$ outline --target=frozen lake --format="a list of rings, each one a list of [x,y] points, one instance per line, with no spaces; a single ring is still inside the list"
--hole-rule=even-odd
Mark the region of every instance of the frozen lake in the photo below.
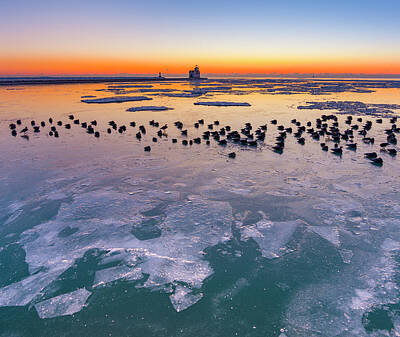
[[[391,129],[396,138],[399,122],[391,119],[400,113],[400,83],[395,81],[369,81],[269,80],[244,79],[131,85],[85,84],[0,87],[0,336],[396,336],[400,336],[400,169],[398,156],[381,151]],[[336,123],[341,132],[353,128],[356,151],[347,147],[348,140],[341,138],[338,143],[331,134],[322,134],[318,140],[305,130],[303,146],[294,135],[300,126],[318,131],[317,121],[323,114],[337,117],[325,120],[328,131]],[[383,165],[375,165],[363,154],[373,152],[383,159]],[[277,137],[283,137],[283,151],[272,151]],[[226,135],[234,129],[240,133],[241,141],[235,142]],[[332,153],[335,142],[344,149],[341,157]],[[96,137],[80,124],[92,122]],[[266,139],[258,140],[256,131],[261,125]],[[373,122],[366,135],[359,135],[368,121]],[[60,137],[49,136],[53,125]],[[16,137],[11,134],[10,124],[15,124]],[[396,143],[385,147],[400,150]],[[209,146],[203,135],[209,131]],[[330,151],[321,151],[323,141]],[[180,130],[174,123],[178,121],[184,124]],[[34,133],[31,121],[40,129]],[[212,135],[217,130],[219,141]],[[147,132],[139,131],[142,124]]]

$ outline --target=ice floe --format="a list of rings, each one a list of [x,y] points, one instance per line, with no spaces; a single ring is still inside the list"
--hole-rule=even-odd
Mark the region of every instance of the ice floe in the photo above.
[[[188,308],[199,301],[203,296],[203,294],[201,293],[193,294],[191,289],[188,288],[184,286],[176,285],[174,293],[169,296],[171,302],[175,310],[178,312],[182,311]]]
[[[312,231],[336,246],[340,245],[339,235],[339,231],[337,227],[327,226],[309,226],[308,229]]]
[[[84,288],[65,294],[63,294],[35,304],[35,308],[40,318],[51,318],[60,316],[71,315],[81,310],[84,306],[87,300],[91,293]]]
[[[94,288],[104,286],[114,281],[118,280],[135,281],[143,277],[142,270],[139,268],[132,268],[125,265],[122,265],[96,271],[93,286]]]
[[[107,252],[102,258],[95,273],[93,288],[97,288],[119,280],[134,281],[148,275],[146,282],[139,287],[158,289],[179,282],[186,284],[188,288],[195,290],[201,288],[203,281],[213,273],[208,261],[203,259],[203,250],[231,238],[232,210],[228,202],[210,201],[194,195],[183,201],[176,200],[179,193],[172,191],[163,192],[151,191],[133,195],[109,189],[100,189],[75,195],[71,203],[62,204],[56,218],[23,232],[20,241],[26,252],[26,262],[32,275],[23,280],[0,289],[0,306],[23,305],[34,303],[41,317],[52,317],[77,312],[84,302],[75,301],[73,294],[71,304],[61,311],[61,304],[70,295],[63,295],[38,303],[45,289],[89,250],[95,248]],[[164,211],[165,217],[159,224],[162,236],[147,240],[139,240],[132,233],[132,227],[149,218],[142,215],[160,202],[165,197],[172,202]],[[171,300],[179,311],[200,299],[201,295],[185,293],[185,289],[179,288]],[[68,235],[61,236],[58,234],[68,226],[75,229]],[[50,304],[54,305],[55,309],[45,309]]]
[[[285,251],[285,246],[290,240],[293,234],[298,226],[306,224],[305,222],[301,220],[282,222],[272,222],[263,218],[255,224],[241,227],[241,238],[244,240],[251,238],[256,241],[260,248],[263,256],[270,259],[280,257]]]
[[[246,107],[251,106],[249,103],[245,102],[231,102],[215,101],[213,102],[203,101],[201,102],[195,102],[194,105],[211,106],[225,107],[240,106]]]
[[[147,111],[161,111],[173,109],[165,106],[141,106],[139,107],[132,107],[127,109],[126,111],[130,112]]]
[[[117,96],[113,97],[98,98],[90,99],[84,99],[80,101],[82,102],[91,104],[92,103],[102,104],[109,103],[120,103],[133,101],[137,101],[152,100],[152,98],[144,96]]]
[[[307,105],[301,105],[296,108],[301,109],[307,109],[311,110],[315,109],[322,110],[336,110],[342,113],[346,114],[369,115],[374,115],[381,116],[390,115],[396,113],[392,110],[400,109],[400,105],[396,104],[374,104],[366,103],[355,101],[324,101],[322,102],[307,102],[306,101]]]

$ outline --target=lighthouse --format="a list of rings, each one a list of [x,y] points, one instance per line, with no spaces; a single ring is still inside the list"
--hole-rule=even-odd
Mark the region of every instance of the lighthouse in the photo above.
[[[194,69],[189,71],[189,79],[196,80],[200,79],[200,71],[198,66],[196,65]]]

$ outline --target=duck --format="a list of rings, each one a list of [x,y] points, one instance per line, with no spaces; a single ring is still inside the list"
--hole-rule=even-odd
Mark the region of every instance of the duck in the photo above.
[[[378,157],[379,158],[375,158],[371,159],[371,163],[377,166],[381,166],[383,165],[383,161],[382,158]]]
[[[144,149],[145,152],[150,152],[151,151],[151,147],[149,146],[145,146]]]
[[[331,150],[331,151],[333,154],[341,156],[343,152],[343,151],[342,147],[336,147],[332,149]]]
[[[234,152],[232,152],[228,154],[228,157],[233,159],[236,158],[236,153]]]
[[[65,125],[66,130],[67,129],[71,129],[71,125],[68,123],[66,124]]]
[[[225,139],[220,140],[218,141],[219,145],[223,146],[227,145],[227,140]]]
[[[377,154],[376,152],[373,152],[369,153],[365,153],[364,156],[369,159],[372,159],[377,158]]]
[[[348,149],[352,150],[356,150],[357,148],[357,143],[350,143],[345,145],[349,148]]]
[[[98,138],[100,137],[100,134],[97,130],[94,134],[95,137]]]

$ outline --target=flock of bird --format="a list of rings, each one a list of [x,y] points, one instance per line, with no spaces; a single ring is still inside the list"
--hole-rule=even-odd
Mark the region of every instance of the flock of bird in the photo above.
[[[305,135],[316,141],[320,141],[322,151],[328,151],[341,157],[343,150],[342,143],[348,150],[357,151],[357,144],[354,139],[356,134],[362,137],[361,141],[366,144],[375,144],[375,138],[369,137],[368,133],[372,127],[372,121],[368,120],[364,122],[360,116],[354,121],[352,116],[347,116],[345,123],[347,127],[341,132],[337,115],[330,115],[322,115],[316,120],[313,128],[310,120],[304,125],[296,119],[291,120],[291,126],[278,125],[278,121],[274,119],[269,122],[276,127],[278,134],[275,139],[275,143],[271,148],[275,153],[283,154],[286,138],[290,134],[296,138],[298,144],[302,145],[306,143]],[[207,130],[203,132],[201,137],[188,139],[188,130],[181,121],[175,121],[174,125],[183,137],[181,141],[182,145],[187,146],[204,142],[209,146],[211,138],[221,146],[225,146],[229,143],[236,144],[240,146],[258,147],[260,143],[264,143],[269,125],[264,124],[253,130],[252,124],[248,122],[239,130],[234,130],[228,125],[220,127],[220,122],[217,120],[207,126]],[[98,121],[82,122],[73,115],[69,115],[69,122],[55,121],[49,117],[48,122],[42,121],[37,124],[33,119],[30,123],[31,129],[26,126],[18,131],[18,127],[22,127],[22,121],[18,120],[9,125],[12,137],[19,135],[29,141],[28,131],[32,131],[39,134],[48,124],[50,128],[47,135],[58,138],[60,128],[71,129],[73,125],[82,127],[89,134],[93,134],[95,138],[100,138],[100,132],[95,130]],[[397,117],[390,117],[390,128],[385,129],[386,142],[380,144],[381,152],[393,156],[397,156],[397,150],[392,146],[397,145],[396,133],[400,133],[400,128],[396,125]],[[160,125],[159,121],[151,120],[148,126],[158,129],[151,141],[156,142],[161,138],[167,137],[168,124]],[[127,126],[118,124],[114,121],[109,121],[106,133],[111,134],[115,132],[122,134],[127,132]],[[379,157],[377,152],[369,152],[364,155],[373,164],[379,166],[383,165],[383,159]],[[145,125],[139,125],[136,137],[139,141],[146,133]],[[204,119],[200,119],[194,124],[194,128],[206,127]],[[150,152],[152,146],[145,146],[143,151]],[[237,153],[231,152],[227,156],[234,159]],[[384,119],[380,118],[374,121],[378,124],[382,124]],[[136,122],[132,121],[129,125],[132,129],[136,127]],[[173,144],[179,143],[177,138],[171,138]],[[328,143],[334,144],[329,148]]]

